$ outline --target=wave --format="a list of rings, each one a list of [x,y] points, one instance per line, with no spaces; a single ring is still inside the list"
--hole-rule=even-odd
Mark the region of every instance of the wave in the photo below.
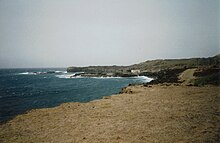
[[[36,75],[38,73],[32,72],[24,72],[20,73],[17,74],[21,75]]]
[[[92,77],[90,78],[101,79],[113,79],[124,78],[122,77]]]
[[[17,73],[20,75],[34,75],[47,74],[65,74],[68,72],[66,71],[45,71],[43,72],[27,72]]]
[[[19,73],[19,75],[34,75],[43,74],[47,74],[47,72],[21,72],[23,73]]]
[[[80,76],[75,76],[75,74],[64,74],[62,75],[55,75],[56,77],[61,78],[67,79],[74,78],[85,78],[83,77],[79,75]]]
[[[141,80],[143,82],[149,82],[153,80],[153,78],[150,78],[146,76],[142,76],[128,77],[84,77],[80,75],[78,75],[76,76],[77,73],[72,73],[74,74],[67,74],[55,75],[56,77],[66,79],[82,78],[86,78],[101,79],[113,79],[128,78],[132,79]]]
[[[127,78],[135,79],[140,80],[143,82],[149,82],[153,80],[153,78],[150,78],[146,76],[142,76],[128,77],[84,77],[79,74],[81,73],[85,73],[83,72],[78,72],[70,74],[67,73],[67,71],[47,71],[45,72],[23,72],[18,74],[21,75],[32,75],[47,74],[55,74],[55,77],[66,79],[77,78],[87,78],[102,79],[112,79]],[[80,75],[77,75],[78,74]]]
[[[141,80],[144,82],[149,82],[153,80],[153,78],[150,78],[146,76],[135,76],[137,77],[133,77]]]
[[[68,72],[66,71],[55,71],[55,73],[62,73],[66,74]]]

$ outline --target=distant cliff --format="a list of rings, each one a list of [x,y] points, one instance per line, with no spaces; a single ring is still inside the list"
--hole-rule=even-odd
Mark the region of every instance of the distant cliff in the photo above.
[[[182,69],[194,68],[203,67],[218,67],[219,69],[220,59],[220,54],[216,55],[217,56],[206,58],[200,58],[180,59],[176,59],[154,60],[146,61],[141,63],[128,66],[99,66],[79,67],[69,67],[67,68],[67,72],[83,72],[93,74],[105,74],[109,73],[118,74],[127,74],[131,73],[132,74],[131,70],[138,70],[141,72],[133,73],[134,74],[142,74],[148,72],[152,72],[150,73],[156,72],[163,71],[161,70]]]
[[[72,72],[76,73],[72,77],[80,76],[89,77],[125,77],[142,76],[146,76],[154,78],[154,80],[147,84],[170,83],[177,83],[177,84],[186,82],[185,80],[180,80],[179,76],[187,71],[195,71],[190,75],[196,77],[192,80],[188,81],[186,85],[191,85],[202,86],[207,84],[220,85],[220,54],[213,57],[205,58],[178,59],[155,60],[148,61],[128,66],[100,66],[78,67],[68,67],[66,72]]]

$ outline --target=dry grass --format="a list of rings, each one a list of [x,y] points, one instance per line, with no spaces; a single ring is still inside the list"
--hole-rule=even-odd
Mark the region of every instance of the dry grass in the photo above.
[[[118,142],[123,143],[132,142],[136,143],[155,142],[218,142],[219,138],[220,120],[219,96],[220,87],[216,86],[195,87],[179,86],[168,86],[154,85],[151,87],[135,86],[131,86],[126,89],[133,92],[131,93],[120,94],[87,103],[66,103],[54,108],[33,110],[26,114],[18,116],[12,120],[0,126],[0,142],[78,142],[95,142]]]

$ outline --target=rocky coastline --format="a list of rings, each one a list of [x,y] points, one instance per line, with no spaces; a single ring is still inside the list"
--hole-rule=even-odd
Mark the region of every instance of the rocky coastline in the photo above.
[[[20,143],[27,142],[80,142],[84,143],[111,142],[124,142],[128,143],[133,142],[191,142],[219,142],[219,134],[220,124],[218,111],[220,98],[219,95],[220,86],[208,86],[200,87],[169,84],[156,84],[152,85],[135,85],[127,87],[120,94],[103,97],[103,99],[93,101],[86,103],[65,103],[53,108],[48,108],[32,110],[25,114],[16,116],[15,118],[5,123],[0,125],[0,142],[5,143],[11,143],[16,142]]]
[[[191,84],[194,85],[200,84],[199,82],[204,82],[202,83],[201,84],[209,84],[220,85],[219,75],[220,71],[220,55],[215,55],[217,56],[206,58],[200,58],[182,59],[178,59],[158,60],[148,61],[141,63],[133,65],[127,66],[100,66],[78,67],[68,67],[67,70],[68,73],[74,73],[71,77],[75,77],[79,76],[86,77],[128,77],[141,76],[145,76],[155,79],[148,83],[148,84],[171,83],[181,83],[178,76],[184,71],[188,69],[197,69],[194,76],[198,76],[197,81],[192,79]]]
[[[190,62],[193,66],[189,66],[189,64],[181,64],[175,61],[165,63],[152,67],[148,66],[142,67],[143,63],[139,65],[133,65],[131,69],[124,70],[114,66],[114,72],[111,67],[107,67],[108,71],[103,71],[104,67],[92,67],[96,72],[87,67],[83,68],[68,68],[67,71],[77,73],[76,76],[83,76],[87,77],[98,76],[123,76],[127,77],[141,75],[155,78],[152,82],[135,85],[130,85],[122,89],[120,93],[115,95],[103,97],[103,99],[93,101],[85,103],[65,103],[53,108],[36,109],[30,111],[25,114],[16,116],[14,119],[0,125],[0,142],[4,143],[17,142],[80,142],[84,143],[111,142],[168,142],[219,142],[220,120],[219,111],[220,93],[220,78],[219,55],[212,58],[202,59],[203,63],[197,64]],[[170,65],[163,69],[163,64]]]

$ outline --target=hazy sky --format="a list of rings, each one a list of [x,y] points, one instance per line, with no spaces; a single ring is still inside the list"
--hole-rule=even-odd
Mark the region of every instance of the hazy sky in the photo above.
[[[220,0],[0,0],[0,68],[27,67],[58,67],[75,66],[98,65],[127,65],[142,62],[150,59],[173,58],[202,57],[215,56],[220,50]]]

